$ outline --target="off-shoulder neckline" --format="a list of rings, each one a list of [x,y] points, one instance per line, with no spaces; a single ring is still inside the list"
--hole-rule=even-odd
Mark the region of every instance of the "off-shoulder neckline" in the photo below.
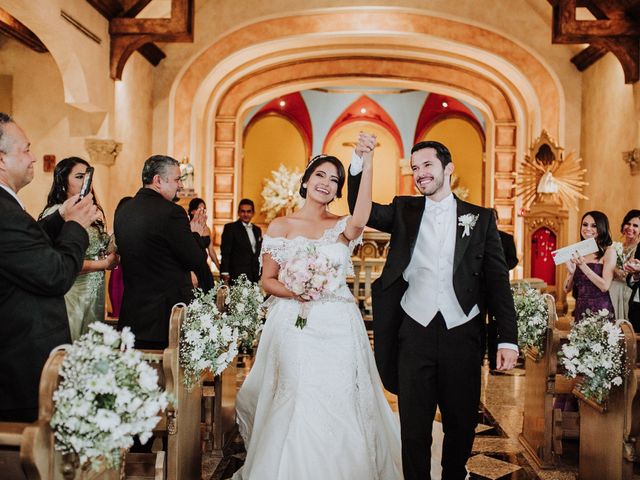
[[[341,224],[339,223],[346,221],[351,215],[345,215],[337,220],[333,226],[328,228],[324,230],[323,234],[318,238],[314,238],[306,237],[302,235],[297,235],[290,238],[282,236],[271,236],[267,234],[263,235],[263,239],[267,238],[273,240],[280,240],[293,241],[298,239],[302,239],[313,242],[318,242],[323,240]]]

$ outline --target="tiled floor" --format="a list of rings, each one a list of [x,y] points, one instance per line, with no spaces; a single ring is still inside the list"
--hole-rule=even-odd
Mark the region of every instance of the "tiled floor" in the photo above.
[[[522,411],[524,391],[524,370],[517,368],[511,374],[490,375],[486,366],[483,370],[481,404],[479,410],[479,423],[474,444],[473,454],[468,463],[470,479],[511,480],[575,480],[577,476],[577,444],[568,444],[560,470],[536,470],[533,463],[518,441],[522,425]],[[224,480],[230,478],[241,465],[244,460],[244,447],[239,436],[229,447],[222,459],[216,459],[203,455],[203,480]],[[397,401],[394,395],[387,394],[387,398],[393,410],[397,412]],[[246,371],[237,379],[240,385]]]

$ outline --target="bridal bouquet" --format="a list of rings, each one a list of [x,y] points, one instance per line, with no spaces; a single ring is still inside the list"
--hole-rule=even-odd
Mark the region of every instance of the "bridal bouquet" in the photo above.
[[[341,284],[340,277],[340,266],[320,251],[314,244],[304,246],[294,253],[291,258],[280,270],[280,279],[287,288],[297,295],[313,301],[330,296],[337,291]],[[308,313],[308,305],[304,302],[296,321],[295,326],[301,329],[306,325]]]
[[[545,336],[548,324],[548,311],[546,302],[542,294],[537,290],[528,285],[525,285],[512,288],[512,292],[517,321],[519,345],[536,350],[540,356],[544,351]]]
[[[265,313],[262,306],[264,302],[264,297],[260,288],[257,283],[252,282],[247,279],[246,275],[241,274],[233,283],[225,300],[226,310],[226,323],[232,327],[238,330],[239,345],[241,349],[247,349],[252,348],[259,333],[262,330]]]
[[[582,374],[584,381],[578,388],[582,394],[598,403],[602,404],[607,397],[612,387],[621,385],[626,371],[624,357],[625,349],[621,339],[623,334],[621,328],[609,320],[609,312],[605,308],[596,313],[588,311],[579,322],[574,325],[568,337],[569,342],[563,346],[558,356],[565,368],[567,377],[574,378]]]
[[[134,337],[127,326],[120,332],[101,322],[94,322],[89,327],[89,331],[68,347],[60,372],[62,379],[53,396],[55,407],[51,422],[55,437],[56,449],[64,454],[77,454],[81,465],[89,463],[97,470],[102,466],[110,468],[119,466],[121,451],[133,445],[133,437],[137,435],[143,444],[151,437],[153,429],[160,419],[159,414],[168,406],[168,395],[158,387],[158,375],[155,369],[142,359],[141,353],[133,349]]]
[[[228,323],[226,315],[219,311],[216,305],[216,297],[217,289],[213,288],[206,294],[197,288],[194,292],[195,297],[188,306],[185,319],[182,325],[179,351],[180,363],[184,370],[185,376],[184,381],[186,386],[190,388],[198,382],[203,372],[207,369],[217,375],[223,372],[238,353],[239,330]]]

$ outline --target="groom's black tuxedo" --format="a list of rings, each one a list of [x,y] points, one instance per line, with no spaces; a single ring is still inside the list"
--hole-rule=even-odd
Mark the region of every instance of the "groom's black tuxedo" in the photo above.
[[[484,325],[482,312],[488,307],[496,316],[499,343],[518,344],[515,314],[504,255],[493,212],[455,198],[455,246],[442,250],[448,255],[432,259],[424,250],[417,260],[425,267],[452,265],[453,297],[438,306],[446,309],[456,301],[467,318],[477,305],[479,313],[472,318],[450,327],[444,317],[444,311],[439,311],[430,319],[414,319],[402,308],[401,301],[409,285],[402,276],[410,264],[425,212],[425,197],[397,196],[390,205],[374,204],[367,225],[383,232],[391,233],[390,247],[382,274],[372,287],[373,325],[376,362],[385,388],[398,395],[401,430],[403,472],[405,480],[422,480],[429,478],[431,434],[436,407],[440,407],[444,432],[442,463],[442,479],[461,480],[466,476],[465,465],[472,451],[480,393],[480,363],[483,352]],[[411,275],[432,275],[423,287],[451,291],[449,281],[432,270],[425,269]],[[349,175],[349,206],[354,209],[361,175]],[[475,224],[467,236],[457,220],[466,213],[476,217]],[[407,299],[419,312],[421,292],[412,292],[412,299]],[[454,240],[439,236],[440,231],[434,230],[439,242]],[[425,297],[435,299],[434,292],[426,291]],[[449,202],[448,213],[454,215],[453,203]],[[427,218],[425,224],[435,225],[433,218]],[[430,311],[432,306],[424,303],[424,311]],[[423,249],[429,244],[417,242]]]
[[[425,206],[424,196],[403,196],[395,198],[389,206],[374,203],[367,225],[380,231],[391,233],[390,247],[385,265],[380,277],[372,286],[373,325],[376,361],[385,389],[397,394],[398,384],[398,331],[405,315],[399,304],[408,286],[402,275],[410,262]],[[463,227],[458,226],[456,237],[453,271],[453,285],[457,299],[465,314],[469,314],[475,304],[482,313],[487,305],[494,314],[497,322],[499,342],[517,344],[517,330],[512,297],[509,284],[508,270],[505,262],[500,239],[492,211],[457,199],[457,217],[470,213],[478,216],[477,223],[468,236],[462,237]],[[349,175],[348,196],[350,208],[354,209],[361,175]]]

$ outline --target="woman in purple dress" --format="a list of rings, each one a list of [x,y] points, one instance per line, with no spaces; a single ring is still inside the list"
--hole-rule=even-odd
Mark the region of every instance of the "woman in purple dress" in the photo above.
[[[614,309],[609,293],[609,289],[613,278],[616,265],[616,254],[612,245],[608,219],[606,215],[599,211],[588,211],[582,218],[580,231],[581,239],[595,238],[598,247],[598,251],[583,257],[575,253],[570,261],[566,263],[568,274],[564,284],[564,292],[572,291],[575,299],[574,320],[578,323],[587,311],[595,312],[605,309],[609,312],[609,318],[614,319]]]

